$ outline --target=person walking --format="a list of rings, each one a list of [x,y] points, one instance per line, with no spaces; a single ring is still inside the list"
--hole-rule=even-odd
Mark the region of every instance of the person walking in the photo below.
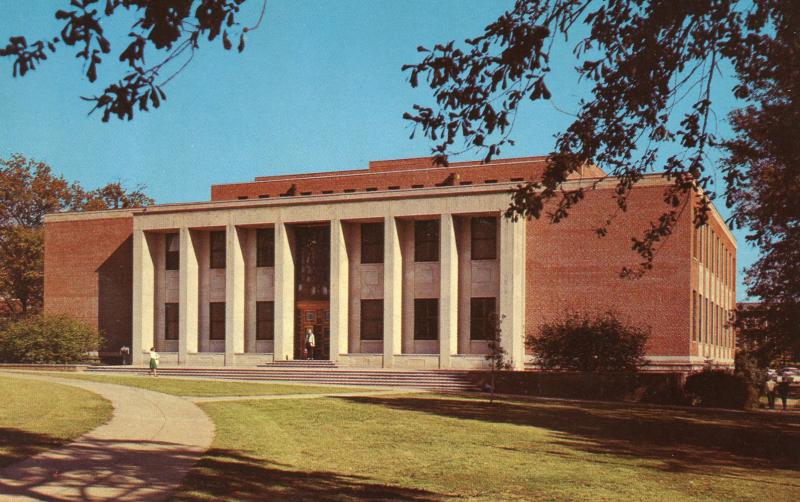
[[[151,376],[158,377],[157,372],[159,359],[160,355],[156,352],[155,347],[151,347],[150,352],[150,359],[149,366],[150,370],[149,373]]]
[[[773,378],[768,378],[765,385],[768,402],[769,409],[774,409],[775,405],[776,390],[777,384]]]
[[[777,387],[778,393],[782,401],[782,405],[784,412],[787,408],[787,403],[789,392],[789,380],[791,377],[782,376],[780,379],[781,380]]]
[[[308,327],[306,330],[305,337],[306,359],[314,359],[315,340],[315,336],[312,328]]]
[[[130,349],[128,346],[124,345],[120,348],[121,363],[122,365],[126,365],[130,364],[129,358],[130,356]]]

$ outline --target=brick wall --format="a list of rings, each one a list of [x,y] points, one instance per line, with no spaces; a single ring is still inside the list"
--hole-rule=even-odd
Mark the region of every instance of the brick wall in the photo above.
[[[117,352],[122,344],[130,346],[132,326],[132,215],[123,213],[122,217],[65,221],[53,221],[45,223],[45,242],[44,265],[45,274],[44,295],[44,309],[46,313],[62,313],[87,322],[99,329],[106,337],[105,351]]]
[[[619,212],[605,237],[598,237],[594,232],[616,208],[611,189],[590,190],[566,219],[557,224],[551,224],[545,218],[527,222],[526,315],[526,331],[535,333],[541,323],[555,319],[569,311],[601,312],[612,309],[629,322],[653,328],[648,348],[648,355],[671,356],[688,356],[690,347],[690,318],[691,210],[687,207],[674,232],[666,241],[654,262],[654,268],[640,279],[621,279],[620,273],[624,266],[634,266],[641,262],[639,255],[631,249],[631,237],[640,236],[667,207],[662,201],[663,186],[637,186],[630,197],[627,212]]]
[[[326,193],[339,193],[432,187],[444,185],[460,185],[540,180],[546,164],[544,156],[512,159],[499,159],[489,164],[470,162],[454,163],[446,167],[431,166],[431,158],[406,159],[370,162],[369,169],[265,177],[257,177],[255,182],[218,185],[211,186],[211,201],[253,198],[274,198],[293,191],[295,195],[316,195]],[[582,174],[588,177],[603,176],[602,171],[590,165]]]

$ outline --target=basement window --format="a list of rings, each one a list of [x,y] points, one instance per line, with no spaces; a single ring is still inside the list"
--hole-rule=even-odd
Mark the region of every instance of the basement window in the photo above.
[[[244,195],[245,196],[237,196],[238,200],[244,200],[248,199],[248,196]]]
[[[388,190],[397,190],[401,188],[398,186],[390,186],[389,185]]]
[[[320,193],[325,194],[332,194],[335,192],[332,190],[324,190]]]
[[[462,181],[461,180],[460,185],[471,185],[474,183],[471,181]]]
[[[261,194],[257,196],[259,197],[257,198],[261,199],[265,199],[270,197],[270,195],[268,194]]]
[[[497,180],[495,179],[488,179],[483,182],[487,184],[497,183]]]
[[[368,192],[372,192],[377,191],[377,188],[375,187],[368,187],[370,188],[366,188],[367,193]]]
[[[422,184],[415,184],[410,187],[412,188],[422,188],[425,186]]]
[[[352,193],[356,191],[356,190],[352,188],[348,188],[343,190],[344,193]]]
[[[312,192],[301,192],[300,196],[308,196],[312,194]]]
[[[525,179],[520,177],[510,178],[511,183],[512,182],[523,182],[524,180]]]

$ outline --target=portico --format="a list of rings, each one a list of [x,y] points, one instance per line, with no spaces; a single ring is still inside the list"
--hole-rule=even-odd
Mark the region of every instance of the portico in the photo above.
[[[397,368],[484,368],[485,338],[494,317],[501,318],[502,342],[517,369],[524,364],[525,266],[525,221],[514,222],[501,216],[508,203],[508,183],[477,186],[435,187],[411,190],[330,194],[156,206],[133,214],[133,363],[142,363],[150,346],[156,347],[164,364],[195,365],[252,365],[303,357],[302,347],[298,348],[298,328],[311,326],[322,346],[315,352],[345,366]]]

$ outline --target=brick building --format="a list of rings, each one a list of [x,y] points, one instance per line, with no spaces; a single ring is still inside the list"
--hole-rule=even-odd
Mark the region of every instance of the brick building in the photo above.
[[[156,346],[165,364],[198,365],[248,365],[306,357],[304,333],[311,328],[317,341],[313,357],[334,360],[341,366],[401,368],[474,368],[483,366],[491,314],[501,315],[503,344],[518,369],[529,359],[524,348],[524,334],[570,311],[617,311],[626,321],[652,327],[647,353],[653,368],[697,368],[709,359],[721,364],[732,364],[735,336],[725,321],[735,305],[736,243],[716,209],[705,227],[695,230],[689,206],[655,258],[654,269],[639,280],[621,279],[619,271],[640,261],[631,248],[631,236],[640,235],[666,209],[661,199],[667,182],[660,176],[647,176],[632,192],[628,211],[617,215],[606,237],[599,238],[594,231],[614,210],[614,179],[602,179],[564,221],[554,226],[545,220],[513,221],[501,217],[509,202],[509,190],[522,182],[540,180],[546,162],[543,157],[496,160],[488,165],[468,161],[434,168],[428,158],[370,162],[369,169],[257,178],[253,182],[212,186],[210,202],[156,205],[143,209],[51,214],[45,220],[45,311],[66,313],[94,324],[107,336],[107,350],[115,352],[123,345],[132,346],[134,363],[142,363],[150,346]],[[597,182],[605,173],[591,166],[565,183],[567,189]]]

